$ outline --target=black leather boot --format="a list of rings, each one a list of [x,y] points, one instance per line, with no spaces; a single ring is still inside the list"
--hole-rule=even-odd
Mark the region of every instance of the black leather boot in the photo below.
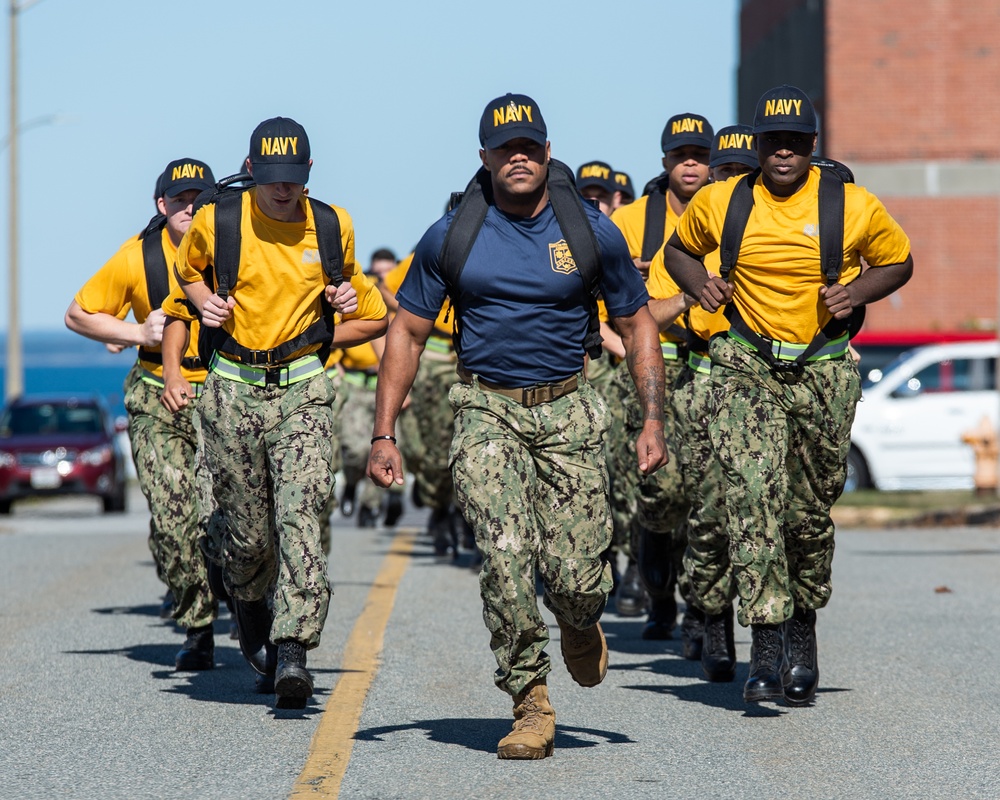
[[[167,620],[172,620],[175,606],[174,596],[170,590],[167,590],[163,598],[158,612],[160,619]]]
[[[701,658],[702,667],[707,679],[712,682],[729,682],[734,679],[736,668],[736,657],[734,639],[734,627],[733,610],[731,606],[728,610],[718,615],[706,615],[704,626],[704,634]]]
[[[638,567],[634,559],[629,559],[626,570],[619,583],[615,597],[615,609],[618,616],[631,617],[643,616],[650,611],[650,598],[640,578]]]
[[[645,640],[671,640],[677,617],[677,604],[675,595],[676,575],[672,560],[672,537],[668,534],[656,534],[641,526],[639,531],[638,554],[637,565],[643,583],[650,597],[650,608],[648,620],[640,636]]]
[[[458,557],[457,539],[451,523],[450,508],[437,508],[432,511],[428,524],[428,531],[431,536],[435,555],[439,557],[446,557],[450,550],[454,559]]]
[[[306,648],[297,641],[281,641],[277,647],[277,668],[274,681],[274,689],[276,696],[276,705],[280,708],[304,708],[308,699],[313,693],[313,679],[306,666]]]
[[[682,653],[685,660],[700,661],[703,650],[703,641],[706,616],[704,612],[688,602],[682,615],[681,628]]]
[[[236,618],[239,643],[244,657],[255,671],[261,674],[267,674],[269,670],[267,648],[270,644],[270,631],[273,619],[272,613],[265,598],[251,601],[232,598]]]
[[[344,517],[349,517],[353,515],[355,509],[356,495],[356,484],[346,484],[342,496],[340,503],[340,508],[341,512]]]
[[[189,671],[208,670],[214,668],[214,643],[213,630],[211,625],[188,629],[186,638],[181,650],[177,653],[175,662],[177,671]]]
[[[358,513],[358,527],[363,528],[374,528],[377,526],[378,518],[378,511],[362,505]]]
[[[390,528],[395,526],[403,513],[403,508],[402,495],[397,492],[390,492],[388,495],[383,523],[385,527]]]
[[[784,657],[781,625],[755,624],[751,626],[752,639],[750,673],[743,691],[744,701],[749,702],[761,702],[781,699],[783,695]]]
[[[818,684],[819,672],[815,631],[816,615],[815,610],[796,610],[793,616],[784,623],[784,650],[788,674],[787,683],[784,688],[784,696],[786,703],[792,706],[803,706],[809,704],[814,699]]]

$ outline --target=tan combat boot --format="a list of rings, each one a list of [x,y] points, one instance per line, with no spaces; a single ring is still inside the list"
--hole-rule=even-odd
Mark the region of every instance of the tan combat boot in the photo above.
[[[608,665],[608,651],[604,634],[599,622],[582,631],[556,617],[561,633],[561,650],[564,662],[572,678],[581,686],[592,687],[602,682],[606,676]]]
[[[514,696],[514,722],[512,732],[500,741],[498,747],[498,759],[541,759],[553,754],[554,746],[555,722],[555,711],[549,702],[546,682],[542,679],[532,684],[521,694]]]

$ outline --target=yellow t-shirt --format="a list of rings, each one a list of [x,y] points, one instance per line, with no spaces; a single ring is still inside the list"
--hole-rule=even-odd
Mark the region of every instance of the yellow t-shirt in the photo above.
[[[641,258],[643,239],[645,228],[646,206],[649,196],[642,196],[632,203],[618,208],[612,215],[611,219],[623,233],[629,248],[630,256],[634,259]],[[666,207],[666,213],[664,231],[664,242],[668,240],[674,231],[678,218],[670,205],[668,192]]]
[[[151,312],[145,274],[142,240],[136,236],[126,241],[105,265],[85,283],[75,296],[75,301],[86,313],[106,313],[121,319],[125,318],[130,310],[138,323],[143,324]],[[172,292],[180,290],[173,267],[177,251],[165,226],[161,233],[161,244],[168,271],[169,285]],[[203,383],[206,373],[204,368],[190,369],[182,367],[182,375],[188,382]],[[191,337],[185,356],[191,358],[197,357],[197,340],[198,326],[196,321],[192,326]],[[139,358],[141,366],[155,376],[162,377],[162,364]],[[158,346],[142,348],[152,353],[160,353],[162,349]]]
[[[411,253],[405,258],[384,277],[383,281],[386,288],[395,295],[398,291],[412,263],[415,254]],[[434,324],[434,334],[452,338],[454,330],[454,317],[449,300],[446,300],[439,312]]]
[[[373,371],[379,366],[379,360],[371,341],[360,345],[349,347],[344,349],[340,364],[346,369],[354,370]]]
[[[320,263],[315,223],[310,205],[302,200],[307,220],[300,222],[283,222],[264,216],[255,203],[256,190],[251,188],[242,197],[240,262],[235,286],[229,290],[236,303],[232,315],[223,326],[243,347],[256,350],[269,350],[297,337],[323,316],[321,298],[327,283],[327,278]],[[178,249],[176,274],[185,282],[201,282],[213,261],[215,246],[215,205],[207,205],[198,211]],[[381,320],[387,313],[384,302],[374,283],[362,273],[355,259],[353,224],[346,210],[332,205],[339,218],[344,259],[343,268],[358,296],[358,309],[343,319]],[[190,318],[190,310],[183,307],[184,293],[179,288],[163,305],[173,317]],[[317,351],[321,345],[312,344],[289,356],[289,360]]]
[[[773,197],[759,178],[754,188],[754,207],[746,227],[736,267],[729,278],[734,286],[733,304],[753,331],[782,342],[809,344],[832,317],[819,296],[819,288],[825,285],[820,263],[818,197],[820,168],[813,166],[805,186],[789,198]],[[845,184],[844,265],[839,282],[847,285],[861,273],[861,257],[873,268],[905,262],[910,250],[910,240],[876,197],[860,186]],[[695,195],[676,227],[681,244],[693,254],[703,255],[718,249],[725,216],[737,178],[704,187]]]
[[[681,327],[689,329],[693,334],[706,341],[716,333],[728,330],[729,322],[724,315],[725,307],[721,307],[714,313],[708,313],[698,304],[694,304],[686,314],[678,317],[675,323]],[[664,250],[662,247],[651,262],[647,289],[652,299],[669,299],[681,293],[680,288],[665,269]],[[704,257],[705,267],[714,275],[719,275],[720,263],[719,250],[715,250]],[[675,337],[671,337],[665,341],[680,341]]]

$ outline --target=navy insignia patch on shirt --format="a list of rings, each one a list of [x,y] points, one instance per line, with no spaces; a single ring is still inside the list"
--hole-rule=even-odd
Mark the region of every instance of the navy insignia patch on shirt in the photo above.
[[[564,274],[568,274],[578,270],[567,243],[564,239],[557,242],[549,244],[550,263],[553,271]]]

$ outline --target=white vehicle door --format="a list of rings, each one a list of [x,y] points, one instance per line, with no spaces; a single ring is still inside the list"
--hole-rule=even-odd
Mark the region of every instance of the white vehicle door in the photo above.
[[[999,400],[995,388],[995,361],[990,358],[956,358],[936,362],[922,368],[909,378],[900,382],[880,406],[879,420],[873,422],[883,433],[884,465],[880,465],[881,483],[885,488],[954,488],[971,487],[974,468],[973,449],[962,441],[963,434],[978,425],[984,416],[997,425]]]

